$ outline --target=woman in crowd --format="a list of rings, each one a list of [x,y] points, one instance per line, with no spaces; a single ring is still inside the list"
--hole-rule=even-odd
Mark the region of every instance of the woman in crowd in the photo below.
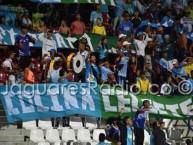
[[[30,61],[28,66],[29,67],[25,68],[24,73],[24,80],[26,84],[34,84],[38,82],[35,81],[35,77],[34,74],[32,70],[32,68],[34,64]]]

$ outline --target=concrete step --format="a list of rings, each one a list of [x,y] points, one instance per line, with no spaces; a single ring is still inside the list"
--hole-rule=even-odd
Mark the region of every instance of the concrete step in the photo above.
[[[0,135],[0,142],[24,142],[24,136],[22,135]]]
[[[11,136],[19,135],[23,135],[23,129],[7,129],[3,130],[0,130],[0,136],[6,135],[4,136],[9,135],[13,135]]]
[[[0,145],[38,145],[38,143],[28,142],[0,142]]]
[[[1,130],[12,129],[17,129],[17,124],[13,124],[5,123],[0,123],[1,129]]]

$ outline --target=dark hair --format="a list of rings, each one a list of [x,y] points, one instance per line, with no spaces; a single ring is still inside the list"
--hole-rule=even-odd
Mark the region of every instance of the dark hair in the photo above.
[[[59,76],[62,77],[67,70],[64,68],[62,68],[59,72]]]
[[[46,33],[54,33],[52,32],[54,31],[50,30]]]
[[[153,122],[152,126],[153,130],[157,127],[157,121]]]
[[[97,20],[98,18],[101,22],[101,18],[98,17]]]
[[[131,117],[128,116],[124,117],[123,122],[125,125],[128,118],[129,120],[130,118]]]
[[[149,102],[149,100],[144,100],[143,102],[143,106],[145,106],[145,103]]]
[[[28,29],[28,26],[26,25],[22,25],[21,27],[21,31],[23,29]]]
[[[106,137],[104,133],[100,133],[99,136],[99,142],[104,142]]]
[[[54,64],[54,68],[56,66],[60,66],[61,64],[61,62],[59,61],[55,61]]]
[[[108,50],[107,44],[103,44],[104,40],[108,38],[105,37],[102,37],[101,40],[102,43],[101,44],[103,49],[107,48],[106,49]]]
[[[189,139],[187,139],[186,142],[187,145],[191,145],[192,141]]]
[[[190,72],[192,75],[193,71],[193,70],[191,70]]]

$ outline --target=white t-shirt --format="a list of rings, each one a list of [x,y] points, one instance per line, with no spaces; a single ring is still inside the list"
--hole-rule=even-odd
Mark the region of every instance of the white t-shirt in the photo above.
[[[42,57],[45,55],[43,54],[47,54],[49,57],[50,53],[48,51],[52,49],[56,49],[57,50],[56,46],[56,42],[52,39],[51,40],[44,37],[44,36],[43,32],[41,35],[40,33],[39,40],[42,41]]]
[[[134,44],[136,48],[137,54],[139,56],[145,56],[145,47],[148,45],[143,41],[139,41],[141,40],[134,39]]]
[[[60,76],[59,75],[60,69],[54,70],[55,69],[51,69],[47,71],[49,72],[48,73],[47,78],[49,78],[51,83],[58,83],[59,78]]]
[[[13,69],[12,66],[11,62],[12,64],[12,60],[11,59],[7,59],[3,62],[2,67],[5,68],[9,68],[11,71]]]
[[[29,19],[23,18],[22,23],[24,25],[28,25],[26,26],[32,25],[32,21],[28,18]]]

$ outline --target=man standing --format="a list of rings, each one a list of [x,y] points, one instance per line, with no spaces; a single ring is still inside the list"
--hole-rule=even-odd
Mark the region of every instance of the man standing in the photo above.
[[[167,144],[165,134],[163,130],[165,125],[165,122],[161,121],[159,123],[160,125],[158,129],[154,132],[153,131],[155,145],[168,145],[168,142]]]
[[[56,44],[55,40],[52,39],[52,31],[51,30],[47,32],[47,38],[45,38],[45,34],[41,35],[39,38],[40,42],[41,40],[43,44],[42,45],[42,58],[44,55],[49,56],[49,51],[52,49],[56,49],[57,51]]]
[[[33,38],[27,34],[28,30],[29,29],[25,26],[22,26],[21,28],[21,32],[20,34],[16,36],[15,40],[15,44],[19,49],[19,67],[22,69],[26,68],[28,65],[31,59],[30,55],[31,55],[30,53],[29,42],[35,43],[36,39],[34,38]]]
[[[144,100],[146,101],[143,101],[143,106],[139,107],[137,110],[134,120],[134,129],[135,141],[135,145],[143,145],[144,141],[144,129],[147,128],[148,128],[148,131],[150,127],[149,122],[149,118],[150,102],[148,100]]]
[[[119,52],[120,58],[119,63],[117,67],[118,71],[118,84],[122,87],[126,88],[126,81],[127,73],[128,63],[128,59],[129,58],[125,57],[123,50],[120,50]]]
[[[101,82],[100,71],[98,66],[96,64],[96,59],[95,55],[91,54],[90,57],[89,61],[86,63],[86,82],[97,82],[99,85]]]
[[[9,74],[8,83],[10,85],[12,85],[16,83],[16,79],[15,75],[17,71],[17,66],[15,65],[14,64],[12,61],[15,55],[15,52],[14,54],[11,50],[9,53],[8,51],[8,56],[2,64],[2,66],[5,72]]]
[[[121,145],[133,145],[133,134],[132,123],[132,119],[128,117],[125,117],[123,121],[124,122],[119,121],[119,126],[118,124],[120,131],[120,139]],[[120,113],[119,120],[121,120],[121,116],[124,111],[124,109],[121,109]]]

